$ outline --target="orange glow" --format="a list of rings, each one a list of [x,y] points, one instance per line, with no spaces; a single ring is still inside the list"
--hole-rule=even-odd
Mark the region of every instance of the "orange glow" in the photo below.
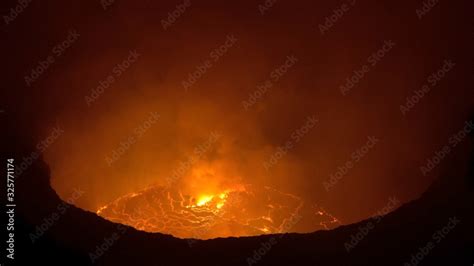
[[[229,171],[222,169],[220,165],[202,162],[191,169],[189,173],[180,180],[168,186],[156,185],[150,186],[145,189],[126,194],[97,209],[96,213],[109,220],[129,225],[143,231],[167,233],[177,237],[206,239],[218,237],[241,236],[294,232],[300,219],[303,215],[314,218],[308,228],[326,229],[340,225],[339,221],[319,207],[315,211],[307,206],[305,215],[303,210],[304,200],[298,196],[280,191],[268,186],[258,186],[235,182],[238,178]]]
[[[215,196],[211,196],[205,195],[204,196],[200,196],[196,204],[198,206],[202,206],[206,204],[211,201],[214,197]]]
[[[150,187],[144,190],[125,195],[106,205],[99,208],[97,214],[112,221],[123,223],[144,231],[168,233],[182,238],[199,238],[203,239],[226,236],[241,236],[283,232],[292,229],[285,227],[290,217],[298,213],[302,205],[301,199],[281,193],[271,188],[257,189],[248,185],[239,185],[234,188],[229,188],[213,195],[201,194],[196,197],[186,194],[174,188],[168,188],[157,186]]]
[[[260,188],[240,184],[215,194],[200,194],[196,197],[186,194],[174,187],[153,186],[138,192],[129,193],[98,209],[97,214],[112,221],[126,224],[145,231],[167,233],[178,237],[206,239],[210,238],[232,236],[246,236],[277,233],[291,232],[294,225],[299,221],[294,218],[302,215],[303,200],[295,195],[284,193],[269,187]],[[320,216],[324,219],[319,225],[326,229],[339,225],[339,221],[319,207],[315,213],[316,217]]]

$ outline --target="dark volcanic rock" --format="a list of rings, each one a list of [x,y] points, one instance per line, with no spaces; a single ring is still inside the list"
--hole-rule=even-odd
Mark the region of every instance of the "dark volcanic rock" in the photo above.
[[[48,166],[39,157],[17,179],[17,248],[16,261],[21,265],[31,265],[30,260],[40,265],[91,265],[93,257],[96,265],[404,265],[409,262],[421,261],[419,265],[471,265],[474,244],[473,217],[472,155],[472,140],[467,140],[464,146],[451,155],[444,164],[444,171],[437,181],[417,200],[405,204],[383,217],[373,218],[354,224],[339,227],[333,230],[302,234],[265,235],[254,237],[226,238],[207,240],[178,239],[168,235],[138,231],[130,227],[110,222],[92,213],[63,202],[49,185],[50,172]],[[18,159],[30,154],[28,145],[21,145],[13,140],[7,146]],[[59,209],[66,209],[53,223],[48,222]],[[422,259],[413,259],[417,256]]]

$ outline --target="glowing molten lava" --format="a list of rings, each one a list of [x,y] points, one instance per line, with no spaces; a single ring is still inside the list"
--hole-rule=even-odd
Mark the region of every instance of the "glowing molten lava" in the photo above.
[[[213,199],[214,198],[213,194],[212,196],[205,195],[200,197],[199,198],[197,201],[196,206],[202,206],[204,205]]]
[[[269,187],[258,189],[251,186],[240,186],[223,191],[217,194],[204,194],[196,196],[186,195],[179,190],[160,186],[153,186],[138,192],[127,194],[98,209],[97,214],[109,220],[132,226],[140,230],[151,232],[158,232],[171,234],[177,237],[206,239],[218,237],[235,236],[246,236],[287,232],[293,225],[295,215],[299,215],[303,202],[299,197],[283,193]],[[328,216],[321,209],[317,209],[316,214]],[[326,228],[327,224],[320,224]],[[326,223],[333,223],[332,220]]]

